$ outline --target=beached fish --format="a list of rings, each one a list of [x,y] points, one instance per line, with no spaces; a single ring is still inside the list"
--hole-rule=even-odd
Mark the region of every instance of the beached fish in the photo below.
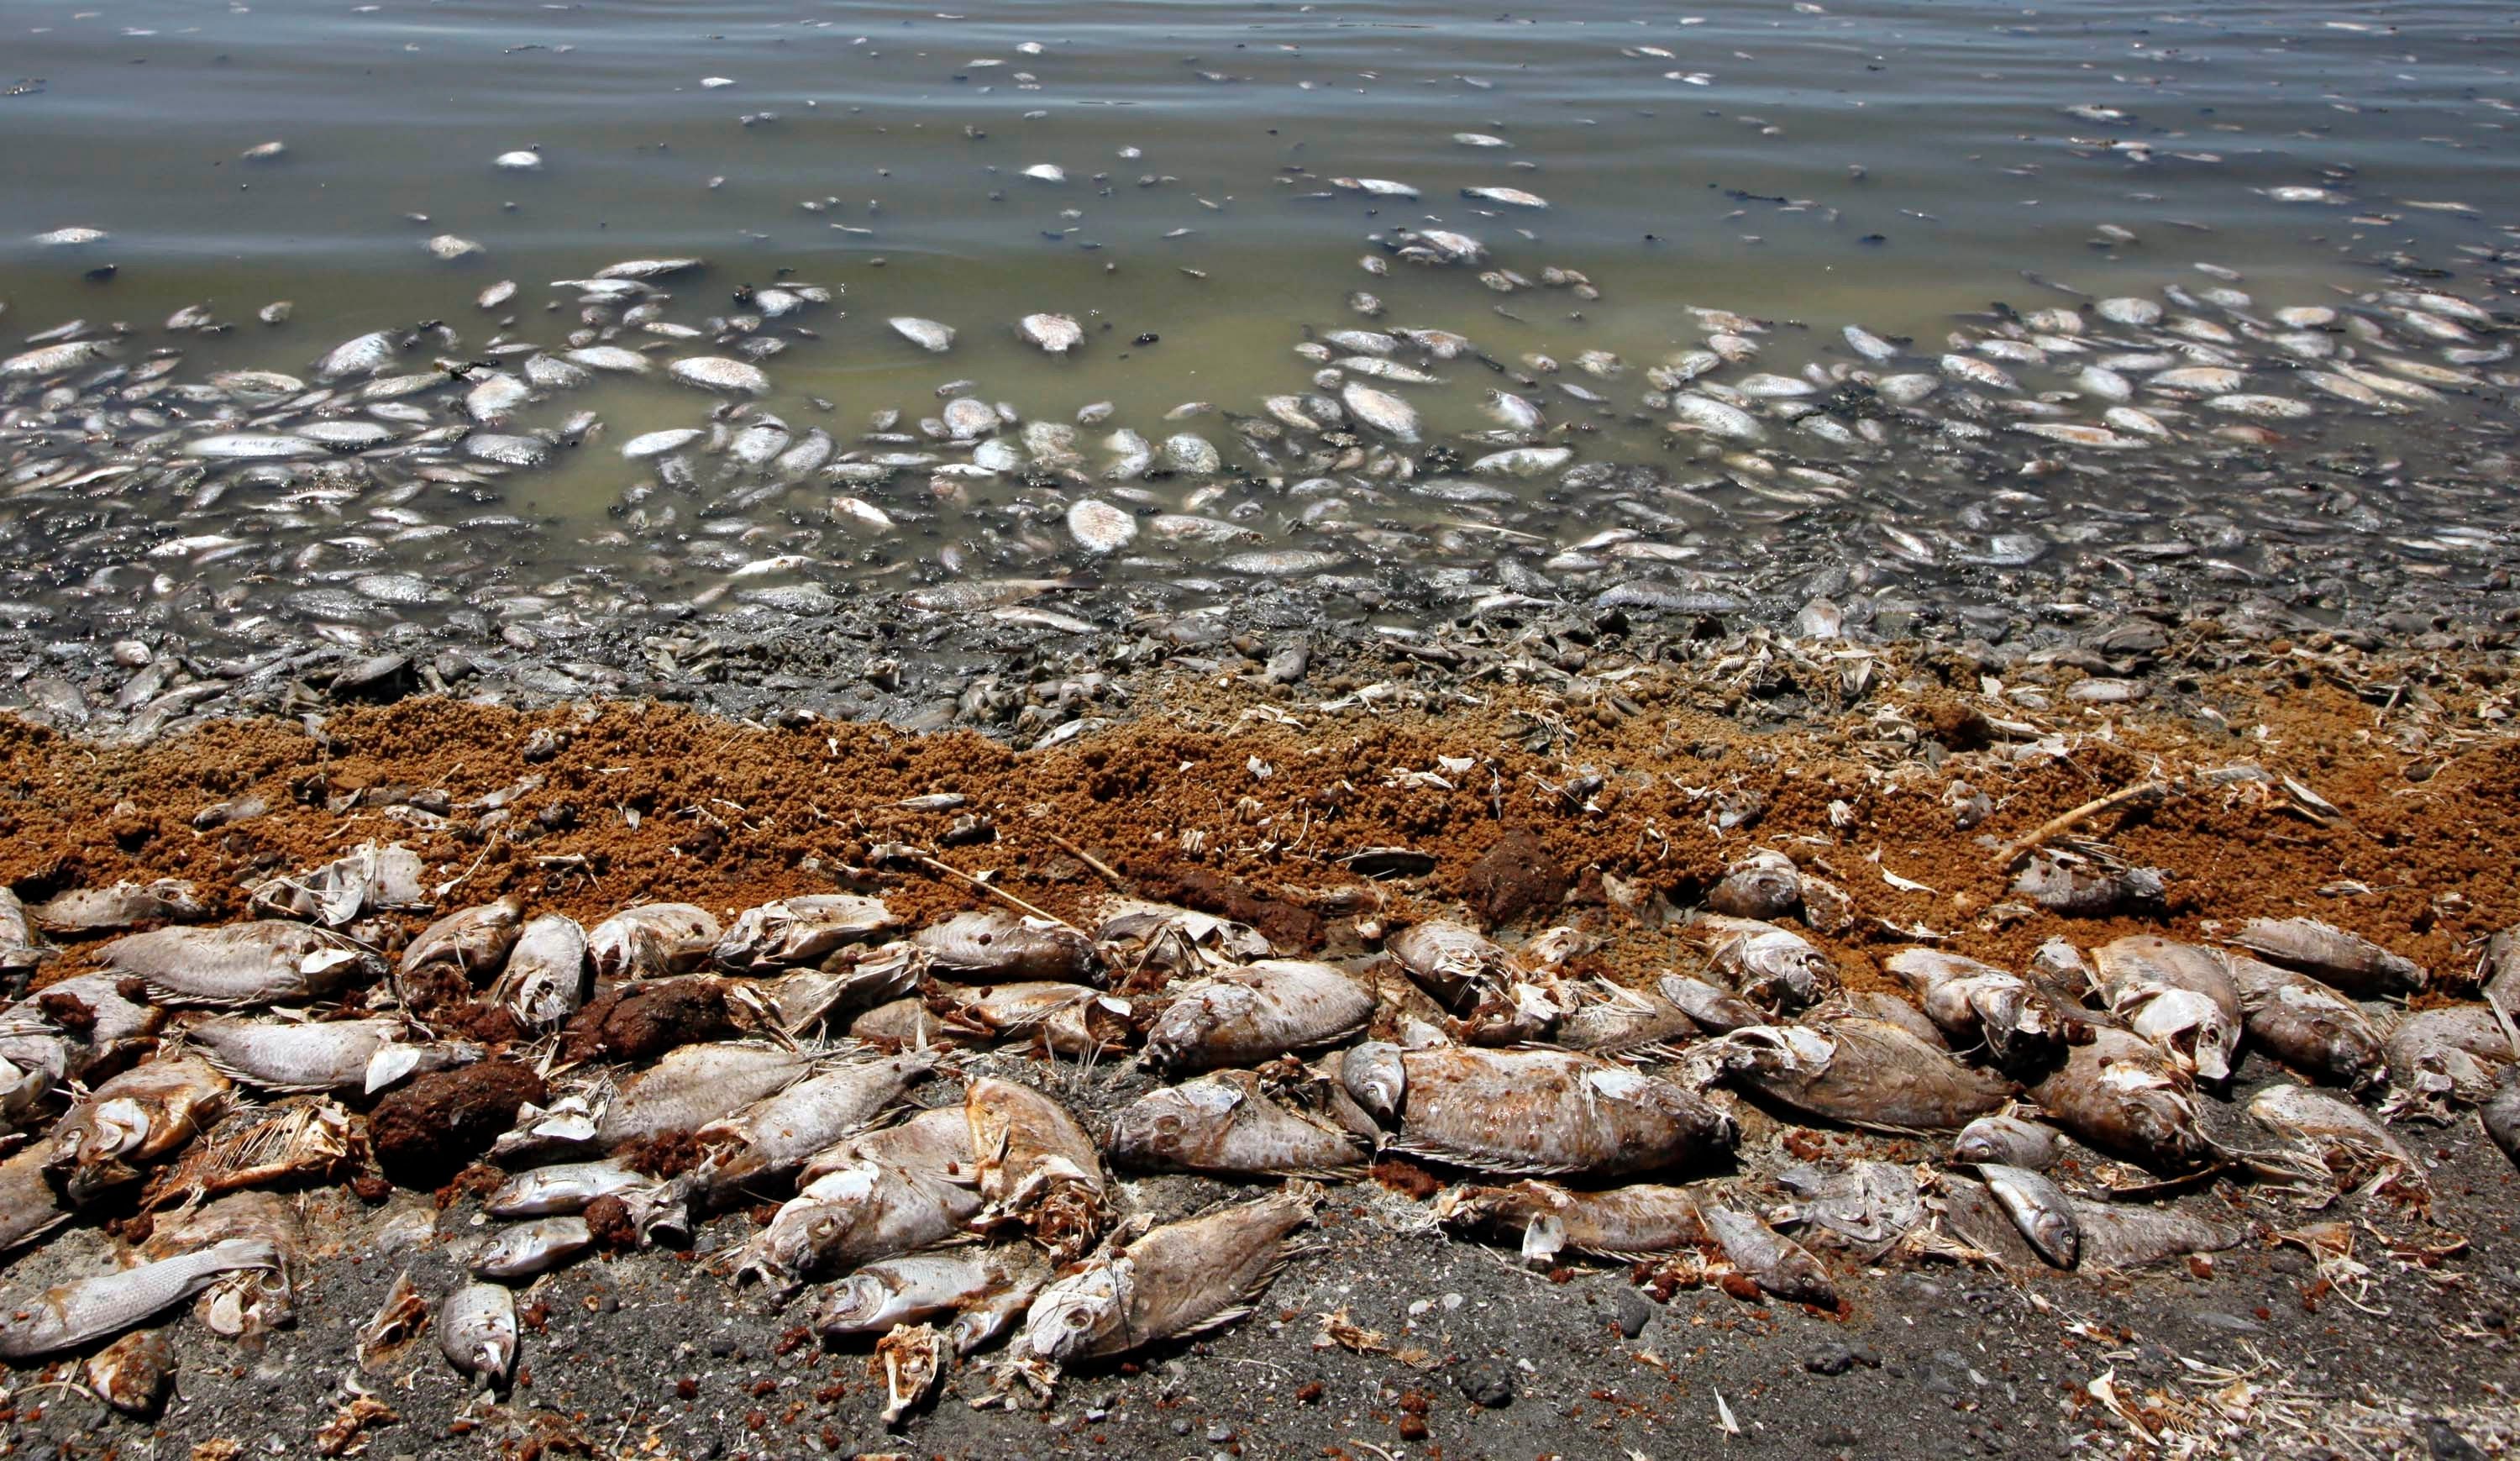
[[[2079,1139],[2101,1150],[2163,1172],[2182,1173],[2206,1164],[2213,1156],[2188,1073],[2156,1045],[2129,1031],[2095,1027],[2092,1043],[2070,1048],[2065,1066],[2031,1087],[2030,1095],[2050,1119]]]
[[[933,1055],[918,1052],[843,1065],[800,1079],[734,1116],[708,1122],[694,1134],[707,1154],[684,1182],[694,1193],[710,1197],[784,1177],[802,1167],[812,1157],[864,1128],[936,1066]]]
[[[819,960],[844,944],[871,937],[898,927],[899,921],[878,898],[855,894],[806,894],[778,900],[746,910],[714,948],[711,956],[720,966],[739,973],[765,972]]]
[[[2383,1082],[2387,1074],[2384,1037],[2356,1003],[2312,977],[2236,953],[2223,958],[2241,1005],[2246,1035],[2269,1054],[2301,1071],[2358,1091]]]
[[[2071,1200],[2040,1171],[1998,1163],[1980,1163],[1977,1169],[1992,1193],[2038,1254],[2059,1268],[2074,1268],[2079,1260],[2081,1241]]]
[[[2389,1078],[2400,1091],[2399,1101],[2447,1120],[2443,1102],[2478,1103],[2491,1096],[2501,1069],[2515,1063],[2514,1046],[2491,1009],[2480,1003],[2434,1008],[2406,1015],[2389,1032],[2386,1048]]]
[[[1244,1317],[1285,1261],[1285,1238],[1310,1219],[1320,1198],[1319,1189],[1301,1183],[1255,1202],[1222,1208],[1203,1215],[1154,1228],[1127,1245],[1102,1253],[1044,1287],[1030,1307],[1017,1350],[1027,1358],[1055,1364],[1116,1355],[1158,1342],[1205,1333]]]
[[[1718,1204],[1706,1204],[1700,1210],[1707,1230],[1722,1247],[1732,1266],[1758,1285],[1761,1290],[1783,1300],[1834,1310],[1841,1301],[1825,1269],[1806,1249],[1777,1233],[1759,1218]]]
[[[1701,916],[1688,927],[1688,936],[1706,951],[1706,970],[1752,1002],[1783,1013],[1814,1005],[1837,987],[1836,970],[1825,954],[1799,934],[1771,923],[1720,915]]]
[[[977,1229],[1017,1224],[1060,1261],[1072,1260],[1098,1238],[1107,1215],[1104,1204],[1105,1179],[1097,1147],[1064,1106],[1031,1087],[990,1077],[976,1077],[967,1085],[965,1105],[977,1186],[985,1206],[972,1222]]]
[[[2062,1155],[2062,1135],[2052,1126],[2004,1112],[1974,1119],[1955,1136],[1951,1160],[1956,1164],[1997,1164],[2038,1171],[2053,1166]]]
[[[2420,993],[2430,979],[2424,968],[2364,938],[2315,920],[2297,917],[2279,920],[2260,918],[2249,920],[2232,940],[2267,962],[2308,974],[2356,998],[2383,998]]]
[[[2054,1058],[2080,1022],[2020,977],[1972,959],[1929,948],[1914,947],[1898,950],[1882,966],[1914,989],[1925,1013],[1959,1050],[1983,1043],[1999,1064],[2017,1071]]]
[[[1738,1139],[1732,1119],[1679,1084],[1641,1074],[1598,1058],[1545,1049],[1503,1050],[1446,1046],[1410,1050],[1372,1041],[1349,1049],[1342,1061],[1341,1081],[1358,1104],[1399,1130],[1391,1145],[1397,1151],[1474,1169],[1504,1174],[1606,1176],[1677,1166],[1727,1150]]]
[[[103,946],[98,959],[109,971],[142,979],[156,1002],[170,1005],[241,1007],[318,997],[382,974],[382,965],[356,942],[329,931],[281,920],[260,920],[210,928],[167,928],[119,937]]]
[[[2495,1093],[2479,1104],[2478,1111],[2481,1125],[2489,1137],[2516,1165],[2520,1165],[2520,1065],[2504,1068]],[[6,1243],[0,1243],[0,1251],[5,1251]]]
[[[679,1046],[654,1063],[624,1077],[601,1112],[591,1138],[606,1151],[669,1132],[694,1130],[728,1116],[803,1078],[814,1068],[812,1055],[786,1047],[745,1043],[705,1043]]]
[[[505,1283],[529,1278],[562,1265],[593,1248],[594,1238],[586,1219],[575,1214],[541,1217],[503,1229],[471,1261],[471,1271],[477,1277]]]
[[[2239,996],[2223,956],[2213,950],[2150,935],[2133,935],[2093,949],[2092,957],[2100,991],[2111,1009],[2132,1030],[2156,1044],[2188,1071],[2205,1079],[2218,1080],[2228,1077],[2241,1032],[2242,1017]]]
[[[513,1377],[519,1346],[518,1320],[512,1292],[502,1285],[472,1281],[452,1292],[438,1308],[434,1320],[441,1351],[458,1371],[486,1386],[503,1390]]]
[[[1367,1157],[1367,1145],[1338,1123],[1277,1099],[1258,1073],[1231,1069],[1152,1091],[1118,1112],[1112,1120],[1106,1145],[1115,1164],[1141,1169],[1178,1169],[1238,1176],[1259,1175],[1323,1177],[1354,1175]]]
[[[1768,1024],[1770,1016],[1736,994],[1705,981],[1679,974],[1666,974],[1656,982],[1655,991],[1682,1011],[1700,1027],[1719,1034]]]
[[[524,924],[489,995],[528,1029],[544,1029],[563,1023],[583,1005],[590,991],[586,933],[572,918],[546,913]]]
[[[1806,1026],[1768,1026],[1736,1030],[1706,1049],[1706,1058],[1750,1088],[1794,1110],[1850,1125],[1905,1131],[1953,1130],[2003,1106],[2015,1089],[2001,1078],[1963,1067],[1941,1048],[1924,1043],[1899,1027],[1876,1020],[1852,1017],[1821,1020]]]
[[[634,905],[607,918],[587,933],[587,952],[599,982],[651,979],[689,972],[706,961],[724,935],[714,915],[690,903],[659,902]]]
[[[537,1166],[512,1175],[483,1202],[483,1210],[495,1218],[526,1218],[579,1213],[600,1198],[619,1195],[653,1184],[654,1179],[612,1160]]]
[[[1015,324],[1019,338],[1049,353],[1063,355],[1081,345],[1084,338],[1082,330],[1075,320],[1065,315],[1051,313],[1037,313],[1024,316]]]
[[[675,360],[667,368],[668,377],[681,384],[723,392],[758,395],[767,393],[772,387],[768,376],[755,365],[726,357],[696,356]],[[602,368],[595,361],[578,358],[577,363]]]
[[[1351,381],[1341,387],[1341,400],[1350,414],[1361,423],[1403,443],[1417,443],[1420,438],[1420,422],[1417,410],[1406,401],[1387,392]]]
[[[1015,1246],[981,1250],[968,1249],[888,1258],[865,1266],[832,1286],[809,1320],[817,1332],[833,1336],[881,1334],[898,1324],[916,1323],[958,1310],[987,1295],[1023,1286],[1032,1294],[1049,1276],[1049,1266],[1032,1251]]]
[[[399,1019],[377,1019],[292,1024],[244,1019],[216,1019],[185,1029],[185,1039],[213,1067],[229,1077],[276,1093],[364,1093],[370,1071],[380,1049],[403,1037],[404,1027]]]
[[[48,1167],[66,1195],[82,1206],[117,1186],[139,1180],[149,1169],[164,1163],[225,1117],[234,1099],[231,1081],[199,1057],[162,1055],[101,1083],[75,1102],[51,1132]]]
[[[20,1363],[78,1347],[139,1324],[189,1299],[231,1272],[280,1267],[280,1255],[270,1242],[253,1239],[236,1239],[211,1245],[199,1252],[53,1287],[35,1295],[22,1292],[0,1301],[0,1358]]]
[[[1622,1262],[1643,1261],[1705,1242],[1709,1237],[1692,1194],[1687,1188],[1635,1183],[1601,1191],[1580,1191],[1537,1179],[1526,1179],[1505,1187],[1464,1186],[1440,1193],[1433,1206],[1433,1216],[1449,1226],[1483,1228],[1516,1239],[1525,1262],[1552,1268],[1567,1251]]]
[[[1603,980],[1572,985],[1576,1006],[1558,1020],[1554,1039],[1562,1047],[1598,1055],[1614,1057],[1690,1038],[1700,1027],[1684,1010],[1655,991],[1627,988]]]
[[[2429,1200],[2430,1188],[2420,1162],[2378,1121],[2352,1104],[2305,1086],[2279,1082],[2260,1090],[2248,1103],[2249,1115],[2272,1133],[2296,1147],[2306,1159],[2304,1167],[2332,1182],[2337,1192],[2391,1191],[2418,1200]]]
[[[1173,999],[1147,1032],[1148,1060],[1169,1070],[1198,1070],[1269,1061],[1285,1053],[1335,1044],[1362,1030],[1372,1017],[1376,1001],[1372,986],[1332,966],[1305,961],[1271,959],[1221,971],[1194,985],[1173,987]]]
[[[169,878],[144,883],[122,882],[104,888],[68,890],[25,910],[37,926],[54,932],[82,933],[116,931],[151,922],[192,923],[207,916],[210,910],[190,882]]]
[[[763,1229],[733,1254],[735,1277],[763,1283],[775,1293],[787,1294],[819,1272],[851,1269],[937,1245],[957,1235],[980,1211],[981,1202],[966,1183],[934,1171],[856,1156],[811,1177]]]
[[[2112,1272],[2141,1267],[2171,1258],[2232,1249],[2248,1235],[2246,1227],[2217,1223],[2170,1210],[2126,1204],[2094,1203],[2068,1198],[2078,1238],[2078,1268],[2088,1272]]]
[[[1093,944],[1070,928],[996,909],[965,911],[915,933],[909,941],[926,952],[934,972],[945,978],[967,982],[1036,981],[1075,982],[1092,976],[1099,962]]]

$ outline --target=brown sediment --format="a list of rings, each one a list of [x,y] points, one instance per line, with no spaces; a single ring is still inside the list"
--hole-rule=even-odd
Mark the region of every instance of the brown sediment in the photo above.
[[[706,1149],[695,1132],[679,1129],[626,1143],[611,1155],[633,1170],[652,1177],[666,1179],[682,1175],[696,1167],[706,1155]]]
[[[1617,934],[1597,962],[1624,978],[1688,962],[1683,939],[1602,901],[1606,876],[1689,906],[1732,859],[1768,845],[1846,890],[1859,916],[1825,946],[1858,987],[1895,988],[1874,958],[1923,929],[1956,951],[2012,966],[2058,933],[2092,942],[2137,930],[2211,938],[2252,916],[2311,915],[2373,938],[2445,976],[2469,964],[2468,942],[2520,919],[2508,849],[2520,842],[2520,753],[2509,730],[2505,672],[2487,655],[2386,659],[2276,647],[2176,679],[2138,707],[2025,706],[1918,672],[1842,709],[1821,700],[1779,729],[1751,730],[1728,716],[1757,711],[1727,684],[1684,665],[1639,673],[1621,691],[1641,711],[1604,726],[1527,686],[1450,712],[1331,713],[1297,705],[1291,724],[1238,716],[1239,693],[1183,684],[1165,708],[1054,750],[1020,753],[969,733],[916,735],[870,723],[735,723],[656,704],[606,704],[527,713],[427,698],[338,713],[314,733],[296,722],[221,722],[146,750],[98,746],[0,719],[0,883],[70,886],[185,876],[232,919],[255,875],[315,864],[366,840],[402,842],[421,853],[447,908],[518,890],[531,910],[594,920],[642,899],[696,901],[723,917],[777,896],[873,885],[911,928],[987,900],[984,893],[880,852],[904,843],[1063,918],[1082,918],[1108,890],[1062,845],[1123,869],[1136,890],[1258,924],[1290,953],[1352,937],[1351,914],[1405,922],[1463,899],[1483,919],[1533,928],[1567,921]],[[2155,777],[2174,791],[2077,827],[2132,863],[2169,870],[2168,907],[2153,916],[2076,920],[2022,906],[1996,850],[2058,813]],[[698,1006],[647,1013],[629,996],[585,1017],[603,1049],[635,1055],[713,1018]],[[389,782],[444,792],[448,819],[422,827],[364,806],[328,810],[345,789]],[[952,817],[896,803],[949,791],[995,823],[994,841],[942,846]],[[1425,853],[1434,870],[1375,886],[1339,858],[1391,845]],[[2202,773],[2245,762],[2299,779],[2342,815],[2306,815],[2274,781],[2215,781]],[[265,815],[203,833],[189,824],[202,804],[247,794],[271,804]],[[1982,824],[1963,830],[1945,795],[1960,780],[1995,802]],[[504,1039],[484,1005],[439,1001],[467,1033]],[[569,731],[557,755],[527,760],[526,739],[546,727]],[[49,963],[46,982],[93,967],[90,942]],[[1476,770],[1431,781],[1438,757],[1474,757]],[[108,822],[133,829],[123,842],[92,836]]]
[[[738,1031],[727,1003],[728,982],[708,976],[688,976],[634,983],[610,990],[595,999],[570,1019],[563,1032],[563,1058],[573,1063],[608,1059],[645,1063],[681,1044],[728,1038]]]
[[[406,1185],[430,1188],[488,1149],[493,1139],[511,1128],[522,1104],[548,1101],[546,1085],[531,1068],[514,1062],[490,1061],[424,1074],[382,1098],[369,1116],[370,1142],[382,1169]]]

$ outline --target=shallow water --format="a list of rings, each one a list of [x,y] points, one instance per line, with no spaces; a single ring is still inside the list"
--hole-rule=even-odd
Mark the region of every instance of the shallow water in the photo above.
[[[877,5],[144,4],[13,7],[8,19],[11,233],[0,241],[1,328],[22,337],[73,317],[153,326],[180,306],[205,302],[233,331],[177,337],[186,381],[225,366],[295,370],[359,331],[445,319],[462,337],[419,343],[402,369],[562,337],[578,324],[574,292],[544,288],[622,257],[696,252],[709,270],[668,282],[678,321],[727,313],[738,286],[811,281],[838,295],[770,365],[768,409],[849,441],[876,409],[932,415],[939,383],[1056,421],[1096,400],[1155,440],[1184,401],[1249,413],[1319,368],[1289,352],[1314,330],[1402,324],[1454,330],[1529,385],[1514,388],[1469,358],[1430,366],[1444,387],[1397,387],[1442,434],[1489,428],[1472,407],[1491,385],[1541,399],[1582,461],[1658,459],[1707,493],[1647,533],[1694,545],[1701,567],[1782,578],[1843,547],[1844,523],[1892,520],[1961,545],[2012,527],[2091,544],[2109,521],[2149,537],[2190,506],[2231,516],[2287,461],[2357,452],[2364,512],[2291,513],[2406,539],[2464,522],[2501,543],[2509,516],[2400,494],[2398,470],[2491,475],[2515,420],[2494,363],[2441,405],[2402,418],[2328,402],[2280,441],[2055,469],[2023,440],[1936,466],[1888,443],[1846,454],[1797,438],[1791,452],[1822,468],[1865,460],[1822,504],[1731,496],[1721,450],[1689,435],[1677,455],[1640,371],[1706,339],[1695,304],[1770,321],[1759,357],[1716,378],[1860,365],[1837,335],[1847,322],[1915,342],[1906,369],[1931,372],[1953,323],[2181,285],[2245,291],[2240,319],[2404,284],[2500,308],[2519,200],[2511,139],[2520,15],[2506,5],[2221,5],[2184,14],[2140,7],[1712,5],[1646,16],[1598,2],[1474,18],[1429,5],[1003,4],[968,16]],[[611,564],[665,596],[705,594],[721,571],[617,527],[642,473],[609,448],[644,431],[703,423],[708,399],[673,387],[602,385],[519,410],[518,429],[593,408],[605,434],[485,496],[546,530],[504,544],[506,576]],[[902,541],[782,541],[775,518],[742,539],[816,559],[803,577],[935,577],[938,542],[977,544],[969,569],[1037,569],[1064,553],[1057,496],[982,483],[938,510],[908,490]],[[1481,289],[1470,269],[1359,268],[1398,227],[1447,227],[1482,239],[1506,270],[1578,270],[1600,291]],[[1541,559],[1604,525],[1547,479],[1487,514]],[[1036,309],[1075,315],[1088,342],[1066,360],[1019,343],[1010,323]],[[1264,546],[1312,546],[1286,499],[1252,490],[1238,500]],[[881,324],[901,312],[956,326],[953,353],[926,356]],[[2282,578],[2239,515],[2222,553],[2235,571]],[[1365,496],[1361,516],[1422,534],[1446,515]],[[1497,185],[1542,194],[1546,211],[1481,205],[1458,190]],[[1606,349],[1627,369],[1609,381],[1536,366]],[[438,543],[410,564],[458,580],[480,564]],[[109,230],[101,244],[43,249],[25,236],[71,225]],[[2078,472],[2009,508],[1988,482]],[[832,494],[818,483],[757,507],[795,520]],[[445,232],[480,243],[480,255],[441,264],[422,244]],[[502,278],[525,286],[513,305],[485,315],[472,297]],[[1338,190],[1340,177],[1409,183],[1414,201]],[[1198,558],[1143,557],[1115,573],[1195,570]],[[1258,472],[1213,414],[1188,423]],[[1362,288],[1388,307],[1370,322],[1342,302]],[[2073,534],[2049,531],[2066,506],[2097,513]],[[518,148],[545,160],[530,173],[492,165]],[[277,298],[295,305],[285,326],[252,319]],[[2325,188],[2322,202],[2279,202],[2276,188]],[[2376,260],[2447,270],[2409,283]],[[1604,396],[1598,410],[1564,398],[1564,381]],[[172,522],[172,502],[115,505]]]

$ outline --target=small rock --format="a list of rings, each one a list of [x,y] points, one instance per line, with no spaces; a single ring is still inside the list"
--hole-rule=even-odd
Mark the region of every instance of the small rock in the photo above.
[[[2464,1438],[2444,1419],[2432,1418],[2424,1421],[2423,1432],[2431,1461],[2485,1461],[2485,1451]]]
[[[1655,1316],[1656,1306],[1646,1296],[1632,1287],[1622,1286],[1614,1292],[1613,1304],[1616,1321],[1623,1337],[1636,1339]]]
[[[1852,1349],[1843,1344],[1829,1342],[1816,1347],[1803,1361],[1803,1368],[1812,1374],[1826,1376],[1844,1375],[1856,1366],[1857,1358]]]
[[[1491,1408],[1501,1408],[1509,1404],[1515,1395],[1511,1372],[1503,1362],[1492,1359],[1477,1359],[1464,1364],[1456,1374],[1456,1384],[1465,1397],[1475,1404]]]

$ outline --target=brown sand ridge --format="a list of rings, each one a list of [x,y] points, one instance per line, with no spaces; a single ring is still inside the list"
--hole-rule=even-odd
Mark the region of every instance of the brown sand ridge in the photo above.
[[[531,908],[592,919],[643,899],[697,901],[723,916],[780,895],[872,884],[912,923],[988,898],[886,850],[916,846],[1053,913],[1078,919],[1110,890],[1072,848],[1121,869],[1135,890],[1261,922],[1284,945],[1356,949],[1359,919],[1409,919],[1462,898],[1526,930],[1563,921],[1620,930],[1612,972],[1639,975],[1685,957],[1652,896],[1686,910],[1733,858],[1772,845],[1843,886],[1862,915],[1836,949],[1855,983],[1873,978],[1870,952],[1930,930],[1956,950],[2016,966],[2040,940],[2063,932],[2090,942],[2141,927],[2208,937],[2249,916],[2310,914],[2374,938],[2448,976],[2467,969],[2476,937],[2520,921],[2520,769],[2503,672],[2489,657],[2373,658],[2278,646],[2210,674],[2164,678],[2135,707],[1996,693],[1970,671],[1883,660],[1878,690],[1834,709],[1834,672],[1804,663],[1785,677],[1814,694],[1790,718],[1759,711],[1725,666],[1651,668],[1580,696],[1517,686],[1439,689],[1423,709],[1328,708],[1178,679],[1137,720],[1023,753],[969,733],[918,735],[863,723],[738,724],[653,704],[603,704],[526,713],[424,698],[321,722],[223,722],[150,749],[116,749],[0,719],[0,878],[25,898],[126,879],[184,877],[235,918],[253,880],[325,861],[365,841],[401,842],[426,857],[442,909],[520,890]],[[2166,800],[2077,829],[2172,875],[2167,914],[2146,920],[2071,920],[2019,905],[1993,849],[2061,812],[2149,777],[2175,784]],[[1339,859],[1393,846],[1423,855],[1379,883]],[[204,805],[251,797],[271,809],[226,827],[195,830]],[[1973,788],[1994,811],[1964,830],[1953,808]],[[968,799],[961,809],[922,810],[897,803],[940,792]],[[75,946],[45,977],[87,967]]]

